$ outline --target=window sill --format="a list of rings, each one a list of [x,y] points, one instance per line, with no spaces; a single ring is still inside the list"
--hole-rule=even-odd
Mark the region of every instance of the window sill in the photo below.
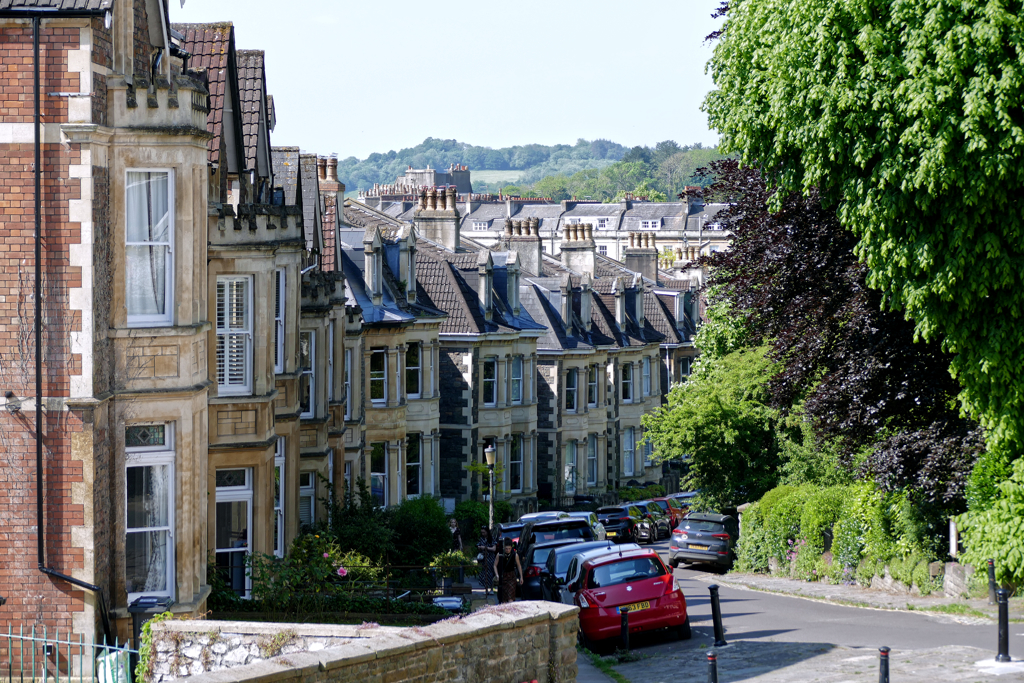
[[[208,399],[209,404],[214,405],[220,405],[234,403],[268,403],[273,401],[278,397],[279,393],[276,389],[265,395],[239,394],[219,395]]]
[[[178,336],[192,336],[212,329],[212,324],[209,320],[200,323],[187,325],[145,326],[128,326],[120,328],[112,328],[108,330],[108,339],[129,338],[145,336],[161,336],[165,337]]]

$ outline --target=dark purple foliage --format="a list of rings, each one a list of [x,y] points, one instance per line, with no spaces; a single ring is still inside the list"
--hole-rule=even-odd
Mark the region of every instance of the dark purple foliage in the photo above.
[[[866,287],[867,268],[854,255],[856,238],[841,226],[833,210],[822,206],[817,196],[787,195],[779,212],[770,214],[766,207],[770,194],[757,170],[743,168],[733,159],[713,163],[709,171],[717,180],[704,193],[732,205],[719,216],[734,234],[733,247],[706,259],[713,269],[709,285],[718,286],[747,316],[746,323],[753,343],[768,343],[781,368],[768,384],[774,406],[785,411],[801,400],[820,438],[839,441],[848,455],[861,447],[881,442],[864,467],[886,489],[909,487],[932,500],[951,501],[962,497],[965,479],[982,446],[978,425],[960,417],[956,397],[959,387],[948,371],[951,356],[943,352],[939,343],[914,343],[913,326],[898,312],[882,311],[883,293]]]

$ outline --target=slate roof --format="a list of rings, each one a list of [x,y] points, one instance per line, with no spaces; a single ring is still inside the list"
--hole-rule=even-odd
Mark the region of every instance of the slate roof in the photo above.
[[[299,164],[301,180],[300,184],[302,200],[304,234],[307,244],[310,248],[322,246],[316,238],[317,218],[322,216],[322,209],[319,190],[319,179],[317,167],[317,156],[313,154],[300,154]]]
[[[221,137],[224,123],[223,119],[225,95],[229,85],[229,58],[234,49],[234,39],[233,26],[231,22],[198,24],[172,24],[172,28],[184,35],[184,48],[192,55],[188,61],[189,69],[206,68],[208,82],[210,111],[207,117],[207,130],[213,136],[209,143],[208,159],[210,163],[220,163]]]
[[[263,50],[237,50],[236,59],[239,87],[239,94],[245,165],[245,170],[256,170],[260,116],[266,99],[264,55]]]
[[[40,9],[62,11],[92,11],[99,12],[111,9],[114,0],[0,0],[0,11],[36,10]]]
[[[650,322],[654,329],[664,337],[663,343],[674,344],[679,344],[685,341],[676,327],[676,320],[671,307],[665,301],[668,297],[659,296],[652,292],[647,292],[644,298],[644,313],[646,320]]]
[[[391,240],[402,236],[407,228],[407,225],[393,217],[352,199],[345,199],[341,218],[343,222],[352,227],[366,229],[372,227],[378,227],[381,231],[382,240]],[[361,232],[358,244],[362,244]],[[357,244],[353,242],[353,247]]]
[[[294,206],[298,204],[299,155],[300,151],[298,147],[272,147],[271,154],[275,187],[281,187],[284,191],[284,205]]]

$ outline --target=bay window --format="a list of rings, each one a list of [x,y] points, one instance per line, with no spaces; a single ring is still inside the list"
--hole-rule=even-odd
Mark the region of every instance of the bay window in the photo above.
[[[126,471],[125,540],[125,579],[129,600],[144,594],[174,597],[174,462],[175,458],[171,425],[129,425],[125,430]]]
[[[651,396],[651,360],[649,357],[645,357],[642,362],[642,380],[643,396]]]
[[[523,458],[522,435],[517,434],[512,436],[510,444],[509,467],[509,481],[510,491],[514,493],[521,493],[523,488]]]
[[[284,557],[285,550],[284,533],[285,528],[284,521],[285,446],[286,442],[284,437],[279,436],[276,443],[275,452],[274,479],[274,508],[273,515],[274,555],[278,557]]]
[[[598,398],[598,365],[590,365],[588,368],[588,386],[587,390],[588,400],[588,406],[593,408],[597,406]]]
[[[300,417],[306,419],[314,418],[316,413],[315,396],[315,380],[314,376],[315,358],[315,331],[302,331],[299,336],[299,391]]]
[[[621,401],[624,403],[631,403],[633,399],[633,368],[631,363],[624,363],[620,365],[621,377]]]
[[[251,468],[217,469],[215,476],[216,487],[215,548],[216,567],[230,588],[239,595],[244,597],[248,595],[250,581],[246,571],[246,561],[251,549],[253,488]]]
[[[387,386],[388,382],[387,371],[387,350],[383,348],[372,349],[370,361],[370,394],[371,402],[375,404],[383,404],[387,402]]]
[[[492,406],[496,405],[497,383],[497,360],[493,358],[484,359],[483,370],[483,380],[482,384],[483,394],[483,402],[485,406]]]
[[[566,372],[565,385],[565,410],[568,412],[575,412],[577,407],[577,370],[572,369]]]
[[[371,496],[375,504],[379,507],[387,506],[388,502],[388,446],[385,442],[371,443],[370,466],[371,470],[370,479]]]
[[[406,394],[407,398],[414,399],[419,399],[421,394],[422,374],[422,348],[420,342],[413,342],[408,345],[406,352]]]
[[[173,324],[173,255],[174,201],[173,172],[168,169],[135,169],[127,171],[126,184],[125,298],[128,326],[163,326]]]
[[[514,404],[521,404],[523,399],[523,356],[517,355],[512,358],[510,386],[511,402]]]
[[[587,445],[588,449],[587,454],[587,482],[588,486],[595,486],[597,483],[597,437],[594,433],[588,436]]]
[[[635,464],[635,434],[633,426],[624,430],[623,439],[623,453],[622,457],[623,463],[623,474],[626,476],[633,476]]]
[[[283,373],[285,365],[285,316],[286,294],[286,271],[283,267],[275,270],[275,307],[274,311],[275,323],[274,354],[274,373]]]
[[[344,419],[347,420],[351,419],[352,398],[351,389],[351,371],[352,349],[345,349],[344,356],[344,394],[345,406]]]
[[[223,395],[246,395],[252,393],[252,278],[248,276],[218,276],[216,282],[216,317],[218,394]]]
[[[327,399],[329,402],[334,400],[334,377],[335,341],[335,333],[336,321],[332,320],[328,322],[327,335],[327,349],[326,353],[327,367],[326,373],[327,391]]]
[[[405,476],[406,489],[405,493],[407,498],[414,498],[419,496],[422,492],[422,457],[421,438],[419,434],[411,434],[407,436]]]

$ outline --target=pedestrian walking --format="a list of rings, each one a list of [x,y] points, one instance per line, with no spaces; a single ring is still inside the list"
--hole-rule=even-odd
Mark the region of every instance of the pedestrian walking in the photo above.
[[[452,534],[452,549],[459,552],[463,551],[464,548],[460,530],[457,520],[453,519],[450,520],[450,527]]]
[[[490,594],[490,591],[495,588],[494,583],[494,562],[497,551],[497,546],[493,540],[493,536],[490,529],[485,526],[481,526],[480,531],[480,537],[477,542],[478,560],[480,567],[479,581],[485,590],[485,596]]]
[[[498,578],[498,597],[499,603],[506,603],[515,601],[516,587],[523,584],[523,574],[518,553],[514,552],[511,538],[505,538],[503,542],[502,553],[495,558],[494,567],[495,573]]]

